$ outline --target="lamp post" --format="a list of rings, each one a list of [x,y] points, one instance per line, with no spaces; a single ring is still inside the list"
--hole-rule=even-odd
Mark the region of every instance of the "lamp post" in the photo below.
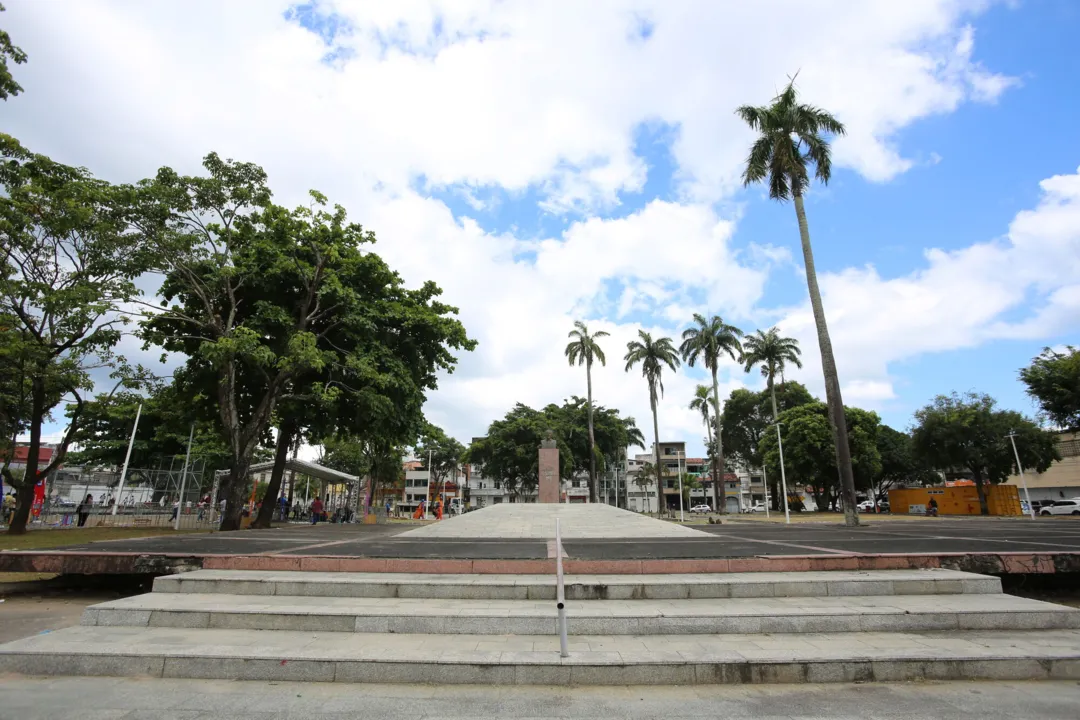
[[[1034,509],[1032,505],[1026,481],[1026,477],[1018,453],[1017,447],[1015,441],[1016,432],[1011,430],[1007,436],[1011,442],[1020,476],[1031,519],[1035,519]]]
[[[426,496],[424,506],[424,518],[425,520],[429,519],[429,514],[431,491],[431,485],[434,476],[432,468],[432,449],[429,449],[428,474]]]
[[[782,425],[777,421],[776,425],[782,482],[782,488],[784,505],[785,519],[786,524],[790,524],[790,515],[788,503],[788,495],[786,483],[786,472],[784,466],[782,446],[782,439],[780,427]]]
[[[683,486],[683,468],[685,465],[685,451],[677,451],[677,466],[679,490],[680,522],[685,522],[684,509]]]
[[[113,505],[112,511],[112,515],[116,516],[122,497],[123,489],[135,437],[141,413],[141,402],[138,406],[137,412],[129,442],[120,478],[116,500]]]
[[[186,487],[186,477],[190,458],[191,446],[193,438],[194,426],[193,422],[189,435],[189,438],[182,474],[174,530],[179,530],[180,526],[180,520],[184,507],[184,503],[183,499]]]

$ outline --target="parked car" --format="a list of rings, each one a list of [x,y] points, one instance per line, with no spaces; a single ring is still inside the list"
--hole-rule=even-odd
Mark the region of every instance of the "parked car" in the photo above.
[[[857,506],[858,511],[862,513],[872,513],[876,512],[881,513],[889,511],[889,505],[887,501],[878,502],[875,510],[875,503],[871,500],[866,500],[859,503]]]
[[[707,504],[699,504],[690,508],[690,512],[695,513],[708,513],[712,512],[712,508]]]
[[[750,506],[743,509],[743,513],[764,513],[766,510],[764,503],[759,501]]]
[[[1080,516],[1080,498],[1074,498],[1070,499],[1055,501],[1051,506],[1043,506],[1038,513],[1043,516],[1060,515],[1073,515]]]

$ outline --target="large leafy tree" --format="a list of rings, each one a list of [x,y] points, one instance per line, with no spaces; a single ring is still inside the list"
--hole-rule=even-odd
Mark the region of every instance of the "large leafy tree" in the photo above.
[[[682,342],[679,348],[683,359],[692,368],[699,360],[710,371],[713,402],[717,408],[721,408],[718,390],[718,368],[723,356],[727,355],[735,362],[742,352],[739,339],[743,334],[739,328],[725,323],[720,316],[715,315],[707,319],[701,314],[695,313],[693,317],[693,325],[682,333]],[[721,413],[717,412],[712,416],[715,424],[713,435],[715,439],[714,460],[711,464],[713,477],[712,489],[716,513],[726,513],[726,502],[722,501],[721,490],[724,471],[723,450],[723,437],[721,429]]]
[[[725,446],[729,449],[729,453],[749,468],[762,467],[764,462],[760,452],[760,439],[767,433],[775,434],[773,407],[781,413],[788,409],[814,402],[814,398],[801,383],[789,381],[760,392],[756,392],[741,388],[733,390],[725,403],[722,423]],[[768,470],[769,493],[774,509],[779,509],[782,503],[779,475]]]
[[[27,56],[20,48],[14,45],[8,33],[0,28],[0,99],[6,100],[11,96],[17,96],[24,89],[15,81],[8,63],[17,64],[26,63]],[[7,9],[0,3],[0,13]]]
[[[318,369],[309,369],[291,381],[284,400],[277,408],[277,447],[268,492],[279,495],[288,449],[301,435],[315,443],[337,435],[362,444],[371,463],[378,463],[391,451],[412,444],[425,427],[422,409],[427,390],[437,388],[437,372],[452,372],[457,362],[451,350],[462,349],[471,350],[475,345],[455,316],[456,309],[437,301],[441,291],[431,282],[414,291],[405,288],[400,277],[376,254],[368,252],[340,270],[340,279],[357,292],[358,302],[327,335],[326,344],[335,350],[337,360]],[[268,527],[272,517],[272,506],[264,503],[252,526]]]
[[[270,427],[280,403],[294,400],[333,403],[357,376],[364,376],[369,358],[335,342],[344,334],[355,340],[359,329],[371,320],[366,288],[354,284],[369,256],[360,247],[375,241],[372,233],[349,221],[340,205],[327,210],[325,197],[312,191],[310,205],[290,210],[271,203],[264,171],[253,164],[223,160],[212,153],[203,162],[209,176],[180,176],[168,168],[127,191],[131,217],[161,262],[154,268],[165,276],[160,292],[164,302],[142,324],[144,341],[187,355],[189,367],[212,371],[222,432],[230,452],[230,470],[222,489],[227,502],[221,529],[238,528],[252,455]],[[399,323],[407,328],[412,321],[407,309],[388,310],[402,313]],[[439,289],[427,284],[424,291],[436,296]],[[439,307],[435,313],[452,312],[453,308]]]
[[[998,410],[994,399],[988,395],[975,393],[956,394],[936,396],[935,401],[915,412],[916,425],[912,432],[913,448],[917,458],[935,469],[946,472],[970,472],[976,485],[982,514],[989,515],[985,485],[1004,482],[1015,469],[1015,458],[1008,434],[1016,432],[1016,448],[1025,469],[1039,473],[1045,471],[1053,461],[1060,459],[1054,434],[1044,430],[1018,412]]]
[[[1042,415],[1058,428],[1080,430],[1080,349],[1067,345],[1063,351],[1047,348],[1038,356],[1034,358],[1030,366],[1020,370],[1019,377],[1026,387],[1028,395],[1038,402]]]
[[[663,498],[658,427],[658,400],[663,394],[662,372],[665,366],[675,372],[680,363],[679,356],[670,338],[666,337],[655,338],[643,330],[639,330],[639,339],[627,342],[627,352],[624,357],[626,373],[639,365],[648,387],[654,434],[654,450],[658,511],[666,511]]]
[[[78,429],[86,396],[93,389],[93,375],[114,374],[123,382],[124,361],[114,353],[127,318],[119,310],[139,293],[133,281],[141,271],[144,254],[138,251],[134,238],[114,213],[114,189],[82,169],[66,166],[26,150],[12,137],[0,133],[0,182],[3,188],[0,205],[0,319],[5,329],[0,351],[4,360],[0,393],[6,407],[2,417],[5,444],[13,444],[17,434],[29,433],[28,457],[24,474],[18,478],[5,466],[5,481],[16,488],[17,505],[8,533],[25,533],[35,484],[63,462],[68,446]],[[49,463],[40,468],[42,428],[54,409],[65,401],[73,405],[68,427]]]
[[[813,165],[815,177],[825,185],[831,177],[831,153],[827,134],[843,135],[845,127],[829,113],[817,107],[799,102],[793,79],[767,106],[740,106],[735,113],[760,135],[750,149],[743,177],[745,186],[762,181],[767,182],[771,198],[781,202],[793,199],[799,228],[809,294],[817,332],[841,489],[844,495],[845,522],[850,525],[858,525],[854,476],[840,385],[817,278],[804,204],[804,195],[810,185],[809,165]]]
[[[538,489],[538,449],[547,429],[553,430],[559,451],[561,480],[573,477],[574,457],[564,439],[552,428],[546,414],[519,403],[502,419],[492,422],[485,437],[474,440],[463,457],[469,463],[479,465],[484,476],[500,481],[513,498],[520,494],[531,494]]]
[[[597,340],[610,334],[602,330],[590,333],[586,323],[576,320],[575,327],[568,335],[571,339],[565,349],[565,354],[570,364],[585,365],[587,380],[588,423],[589,445],[589,488],[590,502],[598,502],[598,488],[595,457],[596,451],[593,422],[593,404],[591,371],[594,360],[606,366],[606,358]]]
[[[789,480],[802,485],[810,484],[818,510],[826,508],[842,495],[838,486],[832,432],[829,424],[830,412],[826,404],[814,401],[780,412],[779,419],[783,434],[783,448],[785,465]],[[855,472],[861,487],[868,488],[875,474],[880,472],[881,460],[877,445],[877,437],[880,421],[876,413],[854,408],[847,408],[845,413]],[[764,432],[759,443],[759,451],[769,473],[779,476],[779,451],[776,432]]]

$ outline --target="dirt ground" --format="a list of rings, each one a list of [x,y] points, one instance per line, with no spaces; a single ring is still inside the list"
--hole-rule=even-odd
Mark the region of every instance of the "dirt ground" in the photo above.
[[[24,573],[0,573],[0,643],[49,632],[78,624],[85,606],[149,591],[151,580],[145,577],[131,578],[124,576],[62,577]]]

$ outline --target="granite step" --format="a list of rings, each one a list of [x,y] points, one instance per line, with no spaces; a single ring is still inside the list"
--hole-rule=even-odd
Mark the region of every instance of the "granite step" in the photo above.
[[[642,635],[962,630],[969,629],[1080,629],[1080,610],[1058,605],[1001,594],[928,595],[568,601],[569,633],[576,636],[601,635]],[[554,601],[405,598],[377,598],[232,595],[157,592],[98,604],[84,610],[83,625],[382,633],[505,635],[553,634],[557,632]]]
[[[610,685],[899,681],[975,679],[1012,680],[1053,679],[1080,680],[1080,630],[978,631],[883,633],[601,636],[570,639],[570,657],[560,658],[556,636],[514,636],[358,634],[283,631],[108,627],[80,626],[0,645],[0,673],[28,675],[81,675],[285,681],[510,685]]]
[[[1002,592],[999,578],[945,569],[916,570],[726,573],[643,575],[567,575],[565,580],[566,600],[611,600],[721,598],[982,594]],[[203,570],[156,578],[154,593],[216,593],[232,595],[392,598],[553,600],[556,596],[554,575],[407,574],[389,573]]]

